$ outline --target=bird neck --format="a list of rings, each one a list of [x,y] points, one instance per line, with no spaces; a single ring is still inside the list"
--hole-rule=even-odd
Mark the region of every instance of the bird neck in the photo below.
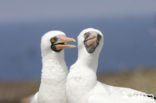
[[[58,79],[62,77],[59,77],[60,74],[64,74],[66,76],[65,74],[67,73],[67,67],[64,61],[64,52],[58,53],[52,53],[54,52],[50,53],[44,56],[42,56],[42,79],[46,79],[44,78],[51,79]],[[57,78],[58,75],[59,78]]]
[[[97,71],[98,63],[99,56],[98,53],[94,52],[96,53],[88,53],[86,50],[82,49],[83,50],[79,50],[78,53],[78,60],[77,58],[76,64],[85,66],[94,71],[95,73]]]
[[[83,102],[81,101],[85,101],[83,103],[86,103],[88,102],[84,99],[87,94],[90,90],[94,88],[97,82],[96,71],[98,63],[98,56],[94,54],[95,55],[89,54],[80,50],[78,52],[78,58],[75,64],[70,67],[70,71],[67,78],[66,88],[68,100],[69,103],[81,103]]]
[[[59,53],[54,55],[53,53],[49,54],[45,55],[47,56],[42,56],[42,67],[41,82],[38,95],[38,101],[40,101],[42,103],[46,102],[47,103],[66,103],[66,97],[65,86],[67,73],[68,71],[67,72],[67,67],[64,61],[64,53]]]

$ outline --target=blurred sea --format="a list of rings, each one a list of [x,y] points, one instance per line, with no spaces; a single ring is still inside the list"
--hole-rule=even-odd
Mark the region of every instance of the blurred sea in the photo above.
[[[89,27],[93,27],[99,29],[103,32],[105,41],[103,42],[105,43],[102,51],[100,57],[98,73],[105,72],[115,72],[120,71],[124,68],[129,69],[139,67],[156,67],[156,32],[152,32],[156,29],[156,18],[150,17],[126,17],[124,18],[105,18],[87,19],[79,20],[71,21],[73,20],[52,21],[54,20],[37,21],[9,22],[10,23],[1,22],[0,25],[0,80],[28,80],[35,79],[40,80],[41,68],[40,43],[40,39],[42,35],[46,32],[50,30],[61,30],[65,32],[69,36],[76,38],[80,31],[84,29]],[[73,49],[67,49],[65,52],[67,65],[69,66],[74,63],[77,57],[77,48]]]

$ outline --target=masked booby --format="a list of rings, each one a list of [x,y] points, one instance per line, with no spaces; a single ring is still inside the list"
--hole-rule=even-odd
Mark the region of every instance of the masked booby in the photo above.
[[[99,55],[103,46],[104,42],[104,37],[101,31],[98,30],[93,28],[89,28],[84,30],[83,30],[78,37],[78,58],[74,64],[70,67],[70,71],[67,77],[66,88],[67,97],[68,103],[156,103],[155,99],[156,99],[153,95],[127,88],[117,87],[104,84],[98,81],[97,78],[96,71],[97,71]]]
[[[65,88],[66,78],[68,71],[66,64],[64,60],[64,49],[67,48],[72,48],[76,46],[67,44],[65,43],[71,41],[76,41],[72,38],[70,38],[66,36],[64,32],[60,31],[50,31],[48,32],[42,36],[41,41],[41,49],[42,63],[42,67],[41,82],[39,90],[34,96],[32,99],[31,103],[67,103]]]

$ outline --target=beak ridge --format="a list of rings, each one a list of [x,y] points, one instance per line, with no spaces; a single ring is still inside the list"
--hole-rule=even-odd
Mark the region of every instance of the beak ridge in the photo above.
[[[59,36],[59,41],[60,43],[64,43],[72,41],[74,42],[77,41],[73,38],[71,38],[64,36]]]
[[[55,45],[57,49],[61,49],[70,48],[75,48],[76,46],[75,45],[67,44],[66,43],[71,41],[75,42],[76,40],[75,39],[64,36],[59,36],[59,39],[56,45]],[[61,44],[62,43],[64,44]]]

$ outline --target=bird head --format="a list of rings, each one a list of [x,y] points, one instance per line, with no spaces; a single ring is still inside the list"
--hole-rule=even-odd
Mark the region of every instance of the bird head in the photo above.
[[[67,37],[65,33],[61,31],[50,31],[48,32],[42,36],[41,41],[41,48],[42,54],[46,55],[47,54],[52,52],[53,53],[59,53],[65,49],[66,48],[74,48],[75,46],[70,44],[66,44],[68,43],[66,42],[75,41],[75,39]]]
[[[96,29],[92,28],[88,28],[86,29],[85,29],[79,34],[78,39],[78,48],[81,49],[85,48],[85,51],[90,54],[97,53],[98,51],[98,53],[100,52],[103,45],[103,41],[104,41],[102,32]]]

